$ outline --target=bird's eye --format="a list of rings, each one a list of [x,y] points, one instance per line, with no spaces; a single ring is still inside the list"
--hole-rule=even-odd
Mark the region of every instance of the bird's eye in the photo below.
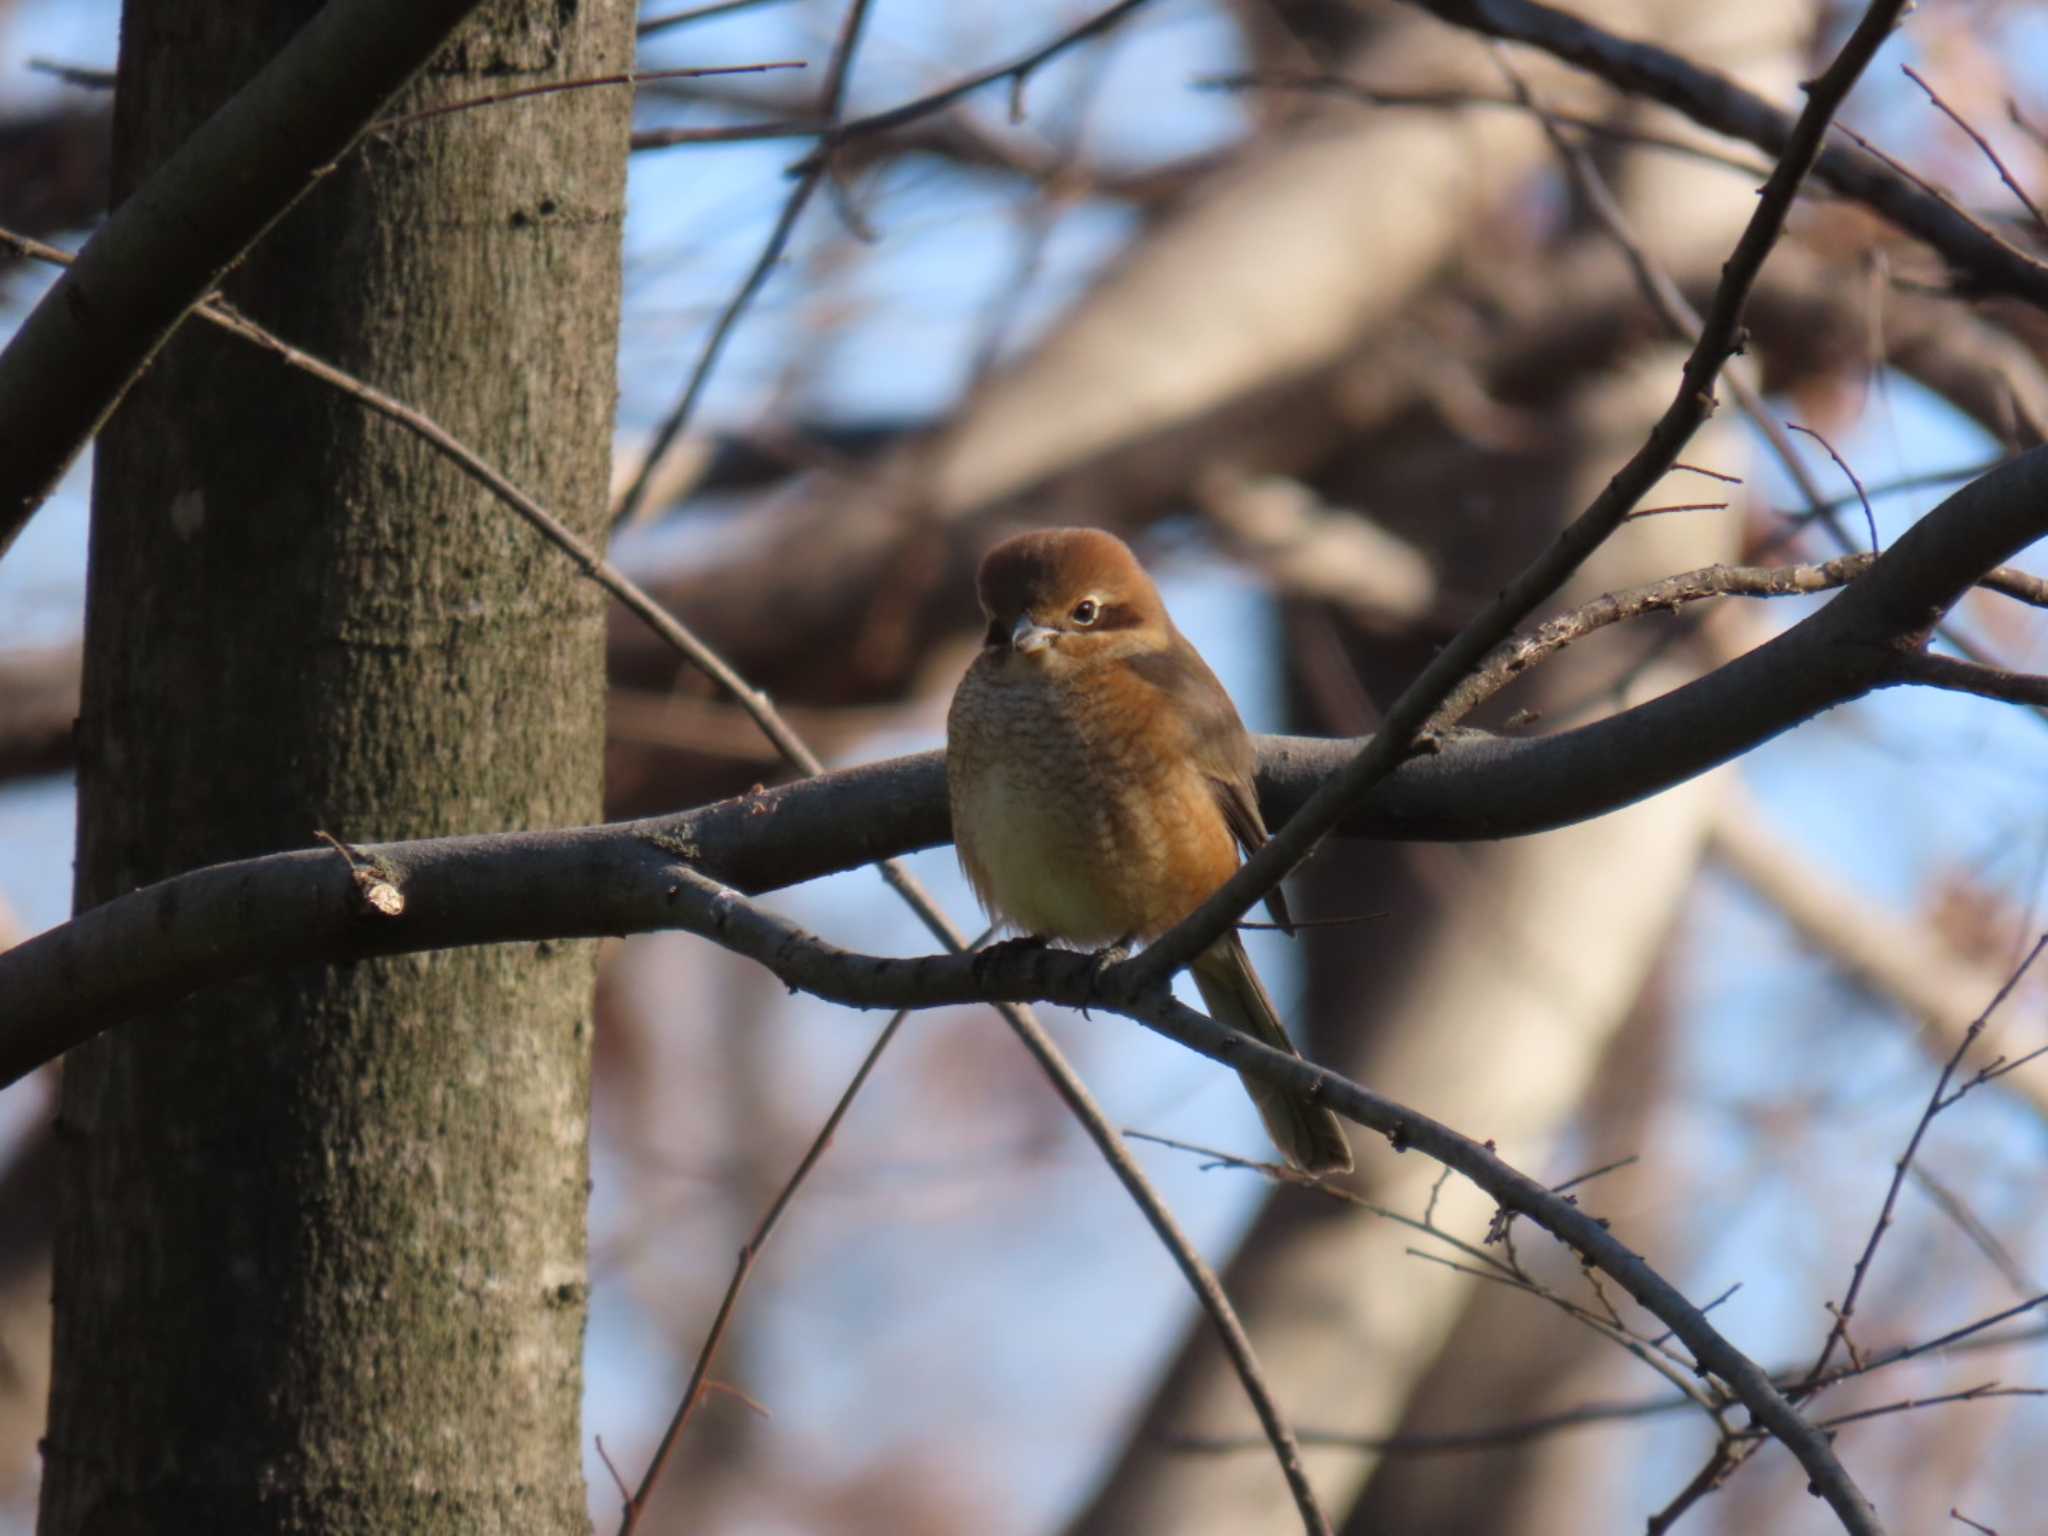
[[[1099,615],[1099,606],[1095,599],[1087,598],[1077,603],[1070,615],[1071,621],[1078,626],[1086,627],[1095,623]]]

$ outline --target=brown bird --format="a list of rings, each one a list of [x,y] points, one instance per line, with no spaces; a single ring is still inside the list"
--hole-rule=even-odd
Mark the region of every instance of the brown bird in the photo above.
[[[991,549],[979,570],[978,596],[989,623],[984,646],[957,689],[947,719],[947,769],[955,841],[965,871],[990,916],[1029,935],[1093,947],[1156,938],[1204,902],[1268,836],[1253,788],[1253,746],[1224,688],[1170,619],[1154,585],[1123,541],[1097,529],[1055,529],[1016,536]],[[1190,970],[1213,1018],[1278,1049],[1294,1047],[1234,931],[1197,957]],[[1275,1143],[1292,1163],[1310,1173],[1349,1170],[1353,1161],[1339,1122],[1329,1110],[1246,1077],[1246,1085]],[[1268,904],[1284,926],[1286,911],[1277,889]]]

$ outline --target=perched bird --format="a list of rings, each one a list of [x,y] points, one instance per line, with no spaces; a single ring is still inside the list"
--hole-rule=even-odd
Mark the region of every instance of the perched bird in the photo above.
[[[980,568],[977,589],[988,623],[985,645],[955,692],[947,721],[947,771],[955,840],[964,869],[990,916],[1027,934],[1091,947],[1156,938],[1201,904],[1268,835],[1255,797],[1252,744],[1225,690],[1169,617],[1154,585],[1123,541],[1097,529],[1060,529],[1021,534],[992,548]],[[1211,1016],[1278,1049],[1294,1048],[1234,931],[1200,954],[1190,969]],[[1245,1078],[1272,1139],[1291,1162],[1309,1173],[1349,1170],[1353,1162],[1339,1122],[1330,1110]],[[1284,926],[1286,910],[1277,890],[1269,904]]]

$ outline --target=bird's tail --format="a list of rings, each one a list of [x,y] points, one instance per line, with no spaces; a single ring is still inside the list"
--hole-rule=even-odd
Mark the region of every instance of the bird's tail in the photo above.
[[[1191,966],[1191,975],[1213,1019],[1271,1046],[1298,1055],[1244,949],[1241,939],[1234,933],[1210,947]],[[1291,1164],[1310,1174],[1350,1171],[1354,1162],[1338,1117],[1332,1111],[1245,1075],[1242,1079],[1272,1139]]]

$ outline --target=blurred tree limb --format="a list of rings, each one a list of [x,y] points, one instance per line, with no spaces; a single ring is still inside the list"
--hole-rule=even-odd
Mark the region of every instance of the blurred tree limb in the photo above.
[[[674,859],[740,891],[759,892],[948,840],[941,754],[931,753],[829,774],[662,819],[570,831],[510,833],[370,846],[363,853],[407,899],[400,917],[365,910],[353,872],[330,852],[282,853],[191,872],[107,903],[0,955],[0,987],[11,1003],[0,1045],[0,1080],[10,1080],[129,1015],[250,970],[472,944],[648,931],[676,926],[670,905]],[[2048,532],[2048,448],[2017,458],[1949,497],[1825,607],[1756,649],[1670,693],[1585,727],[1534,740],[1458,732],[1404,762],[1345,818],[1345,833],[1416,840],[1504,837],[1546,829],[1607,812],[1698,774],[1837,704],[1904,680],[1933,622],[1981,576]],[[1352,741],[1267,737],[1261,744],[1261,795],[1276,826],[1356,754]],[[973,990],[930,1003],[986,996]]]
[[[385,102],[428,61],[478,0],[352,0],[325,9],[118,208],[0,353],[0,555],[4,553],[76,455],[182,318],[356,139]]]

